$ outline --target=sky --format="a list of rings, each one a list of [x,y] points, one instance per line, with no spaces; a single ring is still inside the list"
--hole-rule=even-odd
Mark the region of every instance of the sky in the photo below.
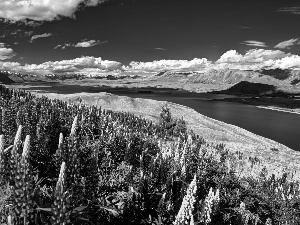
[[[300,0],[122,0],[0,0],[0,70],[6,70],[24,73],[45,74],[53,73],[62,74],[100,74],[108,71],[153,72],[169,70],[184,71],[203,71],[211,68],[220,69],[226,68],[247,70],[272,69],[278,68],[300,70]]]

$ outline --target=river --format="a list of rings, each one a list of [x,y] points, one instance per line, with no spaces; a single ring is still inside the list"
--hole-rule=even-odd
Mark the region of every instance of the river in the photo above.
[[[28,86],[27,90],[40,90],[48,92],[69,94],[74,93],[86,92],[91,93],[106,92],[118,95],[139,98],[144,98],[162,101],[167,101],[183,105],[189,107],[202,114],[221,121],[238,126],[259,135],[273,140],[283,144],[295,150],[300,151],[300,114],[295,114],[265,109],[243,104],[220,101],[210,101],[213,99],[220,99],[233,96],[215,94],[197,93],[193,93],[181,90],[167,89],[144,88],[136,89],[101,87],[95,87],[75,85],[67,85],[69,86],[58,84],[48,85],[42,84],[44,85]]]

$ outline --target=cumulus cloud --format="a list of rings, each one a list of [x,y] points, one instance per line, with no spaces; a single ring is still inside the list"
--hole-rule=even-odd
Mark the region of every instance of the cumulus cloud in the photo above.
[[[37,35],[33,35],[31,38],[30,42],[32,42],[37,39],[40,38],[44,38],[52,36],[52,34],[50,33],[43,33],[45,34]]]
[[[23,36],[28,37],[30,37],[33,33],[33,31],[25,31],[23,35]]]
[[[284,12],[294,14],[300,14],[300,7],[298,6],[296,7],[285,7],[281,8],[278,10],[276,11],[279,12]]]
[[[295,38],[285,41],[281,42],[275,46],[274,47],[274,48],[285,49],[290,49],[291,46],[296,45],[300,45],[300,43],[299,38],[297,38],[293,39]]]
[[[243,42],[240,44],[248,45],[248,46],[263,47],[268,47],[264,42],[253,40],[248,40]]]
[[[62,45],[60,44],[54,47],[54,49],[60,49],[58,48],[65,49],[67,47],[74,46],[70,43],[67,43],[63,44]]]
[[[106,43],[104,42],[99,41],[101,40],[95,41],[97,40],[91,40],[87,41],[83,41],[79,42],[75,45],[73,46],[76,47],[86,47],[84,48],[88,47],[92,47],[98,45],[102,43]]]
[[[65,49],[67,47],[77,47],[75,48],[82,47],[84,48],[91,47],[98,45],[107,43],[107,41],[100,42],[102,41],[98,40],[89,40],[85,39],[75,44],[67,43],[58,45],[53,48],[56,49],[60,49],[58,48]]]
[[[175,71],[201,71],[205,69],[212,62],[210,62],[205,58],[200,59],[196,58],[192,59],[194,60],[162,60],[150,62],[136,62],[134,61],[130,63],[128,67],[125,67],[126,70],[133,70],[144,71],[148,72],[172,70]]]
[[[12,48],[7,48],[4,43],[0,43],[0,60],[6,60],[11,58],[15,56],[15,54]]]
[[[24,73],[43,74],[49,74],[53,73],[60,74],[86,74],[90,71],[103,72],[119,70],[122,70],[122,66],[121,63],[114,61],[102,60],[100,56],[98,58],[87,56],[82,56],[84,57],[68,60],[54,61],[50,61],[39,64],[26,64],[23,66],[18,63],[10,62],[0,63],[0,69],[2,69]]]
[[[69,17],[74,18],[74,13],[81,7],[88,6],[86,7],[96,6],[101,3],[105,2],[107,0],[66,0],[68,1],[62,0],[0,0],[0,18],[12,21],[16,21],[28,19],[36,21],[51,21],[57,19],[61,17]]]
[[[247,51],[244,55],[240,54],[235,50],[230,50],[225,53],[217,60],[215,64],[216,68],[228,68],[233,69],[250,70],[271,69],[281,68],[282,69],[296,69],[300,68],[300,57],[297,55],[293,55],[290,53],[286,53],[282,51],[277,50],[254,49]]]

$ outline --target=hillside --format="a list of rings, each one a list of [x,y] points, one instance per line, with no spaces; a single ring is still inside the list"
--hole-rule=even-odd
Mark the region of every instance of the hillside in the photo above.
[[[224,83],[233,84],[243,81],[247,81],[256,83],[260,83],[274,85],[279,86],[286,85],[290,85],[293,80],[300,78],[300,71],[282,70],[278,69],[274,70],[250,71],[251,70],[242,71],[244,70],[222,69],[218,70],[212,69],[208,71],[200,74],[196,74],[190,77],[190,79],[186,82],[197,83],[203,83],[220,84]]]
[[[10,75],[4,72],[1,72],[0,70],[0,83],[5,84],[11,84],[16,82],[8,76]]]
[[[179,219],[187,222],[191,219],[199,224],[204,224],[202,219],[209,215],[211,222],[206,224],[242,224],[245,212],[253,223],[258,220],[265,224],[267,220],[277,224],[281,221],[300,220],[298,204],[300,193],[299,188],[291,190],[300,178],[298,174],[300,155],[284,146],[241,129],[200,115],[192,110],[175,104],[171,104],[171,110],[167,108],[161,109],[165,102],[145,101],[110,95],[47,95],[51,98],[33,95],[24,91],[12,90],[0,86],[1,121],[0,126],[0,179],[0,190],[3,196],[0,203],[1,222],[6,223],[8,215],[17,225],[26,221],[30,224],[94,224],[144,224],[167,225],[176,224]],[[185,121],[177,118],[184,115],[191,127],[196,129],[205,126],[203,134],[211,133],[211,142],[185,128]],[[213,140],[219,135],[230,134],[232,140],[227,140],[226,146]],[[156,122],[138,116],[147,113],[155,113]],[[119,111],[133,108],[136,110],[137,115]],[[191,197],[195,200],[188,209],[185,202]],[[182,210],[189,210],[189,216],[180,214]],[[238,139],[240,144],[229,144],[233,139]],[[8,208],[13,209],[14,215],[9,214]],[[208,205],[211,200],[215,207]],[[68,101],[60,101],[57,97]],[[208,206],[213,210],[207,211]]]
[[[257,83],[247,82],[249,81],[242,81],[230,87],[229,89],[218,92],[219,91],[213,92],[216,93],[222,93],[232,95],[258,95],[273,94],[275,93],[277,88],[273,85]]]

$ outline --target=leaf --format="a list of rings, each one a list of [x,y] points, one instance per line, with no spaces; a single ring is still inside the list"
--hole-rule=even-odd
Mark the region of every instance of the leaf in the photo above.
[[[80,217],[75,218],[77,219],[90,222],[90,220],[86,218]]]
[[[95,205],[98,207],[107,211],[111,213],[115,216],[118,216],[120,213],[118,210],[106,207],[98,205]]]
[[[48,212],[51,212],[52,208],[39,208],[41,207],[35,209]]]
[[[74,208],[72,212],[73,213],[80,212],[87,208],[87,206],[80,206],[75,208]]]

